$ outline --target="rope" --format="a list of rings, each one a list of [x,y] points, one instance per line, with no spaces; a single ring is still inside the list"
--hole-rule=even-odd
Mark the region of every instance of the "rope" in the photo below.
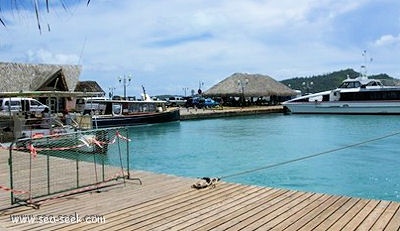
[[[274,164],[272,164],[252,169],[240,172],[235,173],[228,175],[222,176],[219,178],[228,178],[236,176],[243,175],[251,173],[258,171],[267,169],[292,163],[324,155],[343,150],[353,147],[376,141],[388,138],[400,134],[400,131],[389,134],[375,138],[348,145],[346,146],[333,149],[306,156]]]
[[[0,190],[2,191],[9,192],[13,192],[15,194],[29,194],[29,192],[28,191],[18,190],[12,189],[5,186],[0,185]]]

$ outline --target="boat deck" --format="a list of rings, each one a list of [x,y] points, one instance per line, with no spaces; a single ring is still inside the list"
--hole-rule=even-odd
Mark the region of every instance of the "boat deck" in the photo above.
[[[316,193],[303,192],[265,187],[251,186],[225,182],[218,183],[215,188],[207,188],[199,190],[190,187],[197,179],[186,178],[142,171],[132,171],[132,177],[137,177],[141,179],[142,185],[136,180],[127,180],[126,184],[121,184],[110,187],[104,188],[99,192],[86,192],[52,200],[45,203],[38,209],[24,206],[5,208],[9,193],[0,190],[0,229],[11,230],[158,230],[267,230],[364,230],[400,230],[400,203],[395,202],[354,198]],[[105,222],[93,223],[39,223],[14,223],[10,222],[10,216],[36,216],[44,215],[49,216],[76,216],[95,215],[104,217]],[[7,185],[8,172],[7,159],[8,154],[0,150],[0,185]],[[60,159],[60,163],[65,160]]]

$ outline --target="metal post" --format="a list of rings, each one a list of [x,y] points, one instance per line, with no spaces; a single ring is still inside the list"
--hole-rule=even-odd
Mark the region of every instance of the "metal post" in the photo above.
[[[250,81],[246,78],[244,83],[243,84],[242,80],[239,79],[238,81],[238,85],[241,89],[242,107],[244,106],[245,102],[245,92],[244,94],[245,87],[249,82]]]
[[[185,87],[183,89],[185,98],[187,95],[187,90],[189,90],[189,88]]]
[[[30,152],[29,158],[30,156],[29,167],[29,203],[33,202],[32,201],[32,155]],[[30,145],[32,145],[31,142]]]
[[[118,151],[119,155],[120,163],[121,171],[122,175],[124,173],[122,160],[122,156],[120,144],[120,138],[117,138]],[[124,183],[125,185],[126,181],[125,183],[125,177],[123,177]]]
[[[137,180],[140,184],[141,186],[142,184],[142,182],[140,178],[131,178],[130,175],[130,157],[129,146],[129,142],[125,142],[128,144],[126,144],[127,152],[127,167],[128,175],[128,179],[133,180]],[[128,140],[129,138],[129,131],[128,129],[124,130],[126,131],[126,136]]]
[[[10,173],[10,188],[13,189],[13,170],[12,163],[13,165],[12,160],[12,150],[11,148],[13,144],[13,142],[12,142],[9,149],[9,157],[8,162]],[[11,191],[11,195],[10,200],[11,198],[11,204],[14,204],[14,195],[13,191]]]
[[[51,191],[50,188],[50,155],[48,154],[46,155],[47,159],[47,181],[48,189],[48,193],[49,195]]]
[[[104,156],[101,156],[102,166],[102,180],[104,183],[105,179],[105,167]]]
[[[130,179],[130,160],[129,155],[130,157],[129,146],[129,142],[126,142],[127,158],[127,169],[128,179]],[[126,134],[127,134],[126,136],[129,140],[129,130],[126,129]]]
[[[132,78],[131,75],[126,76],[124,75],[123,77],[119,77],[119,82],[123,84],[124,90],[124,99],[126,99],[126,87],[129,86],[130,83]]]
[[[78,188],[80,184],[79,179],[79,153],[77,149],[75,149],[74,153],[75,151],[76,163],[76,176],[77,188]],[[76,146],[78,143],[78,139],[76,136],[75,140],[74,144],[75,143]],[[74,135],[77,136],[77,134]]]

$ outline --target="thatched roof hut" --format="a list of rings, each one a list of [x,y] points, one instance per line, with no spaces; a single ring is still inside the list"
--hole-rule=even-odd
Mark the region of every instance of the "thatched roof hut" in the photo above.
[[[242,96],[249,97],[274,96],[289,96],[296,95],[295,91],[283,84],[266,75],[256,74],[239,73],[235,73],[215,85],[208,90],[204,92],[204,95],[209,96],[232,97]]]
[[[79,81],[75,89],[75,91],[82,92],[102,92],[104,96],[105,92],[103,90],[96,81]]]
[[[0,61],[0,92],[32,91],[74,91],[79,79],[81,71],[81,66],[77,65],[60,65],[38,64],[5,63]]]
[[[33,97],[50,106],[52,111],[58,112],[75,108],[75,102],[74,97],[95,96],[104,95],[104,91],[101,88],[95,81],[79,82],[79,78],[82,67],[79,65],[62,65],[40,64],[5,63],[5,62],[0,62],[0,97]]]

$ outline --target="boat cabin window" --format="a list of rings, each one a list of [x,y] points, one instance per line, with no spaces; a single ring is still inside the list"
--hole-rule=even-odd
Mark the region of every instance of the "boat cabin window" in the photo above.
[[[371,101],[380,100],[398,100],[400,97],[400,91],[396,90],[388,91],[373,91],[365,90],[367,91],[353,92],[349,92],[341,93],[341,96],[340,101],[364,101],[373,100]]]
[[[382,83],[377,81],[372,81],[368,83],[367,86],[382,86]]]
[[[153,112],[157,110],[156,107],[156,105],[152,103],[146,104],[148,103],[138,103],[136,104],[130,104],[128,107],[128,111],[129,113],[140,112]]]
[[[341,88],[357,88],[361,86],[361,83],[358,81],[354,81],[350,82],[344,82],[338,87]]]
[[[112,105],[112,109],[113,115],[121,115],[122,113],[122,105],[117,103],[113,103]]]
[[[294,99],[290,101],[292,102],[309,102],[309,98],[302,98],[298,99]]]

